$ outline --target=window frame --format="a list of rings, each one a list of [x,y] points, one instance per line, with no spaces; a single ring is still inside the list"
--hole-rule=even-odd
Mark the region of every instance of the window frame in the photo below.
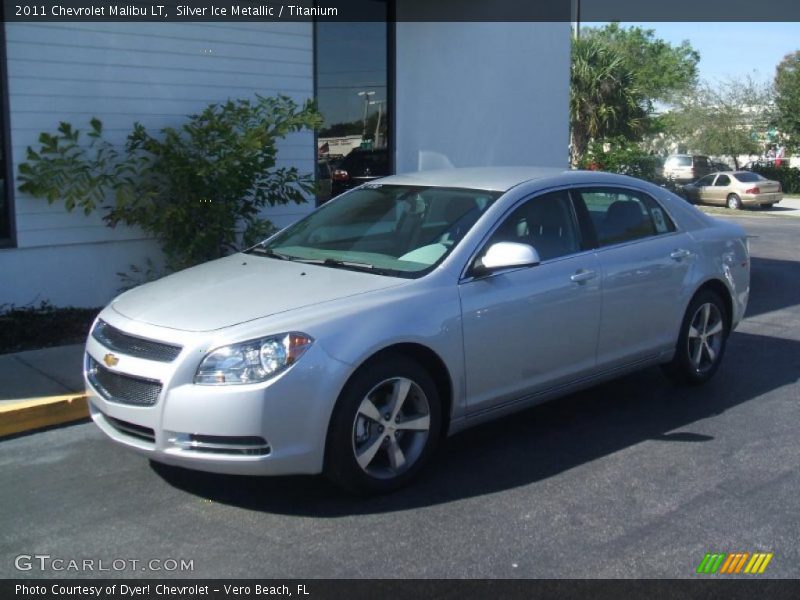
[[[459,279],[459,284],[466,283],[478,279],[485,279],[523,269],[528,269],[538,265],[554,263],[560,261],[565,260],[595,251],[596,247],[591,239],[586,238],[586,232],[572,193],[574,186],[568,185],[538,191],[519,199],[500,216],[476,246],[463,267]],[[539,197],[558,192],[566,193],[569,204],[570,210],[579,244],[579,251],[542,261],[534,265],[519,266],[495,271],[477,276],[472,273],[475,262],[488,249],[487,245],[497,230],[520,208],[525,204]]]
[[[0,249],[17,247],[17,238],[15,208],[15,198],[13,182],[13,166],[10,130],[10,121],[6,46],[5,29],[0,26],[0,124],[2,139],[2,148],[3,158],[1,167],[4,180],[5,216],[8,232],[0,231]],[[0,16],[4,16],[4,9],[0,6]]]

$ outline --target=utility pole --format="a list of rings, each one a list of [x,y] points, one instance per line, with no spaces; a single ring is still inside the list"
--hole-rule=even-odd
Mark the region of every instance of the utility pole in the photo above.
[[[382,117],[382,108],[386,101],[387,100],[376,100],[369,103],[371,105],[378,105],[378,116],[375,130],[374,143],[374,147],[381,147],[379,142],[380,138],[380,129]]]
[[[362,136],[362,143],[366,136],[367,120],[368,111],[368,107],[370,103],[370,97],[374,95],[376,91],[362,91],[358,92],[358,96],[363,97],[364,99],[363,127]]]

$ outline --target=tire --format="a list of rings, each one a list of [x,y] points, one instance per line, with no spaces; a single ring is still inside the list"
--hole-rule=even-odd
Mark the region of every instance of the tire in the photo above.
[[[386,355],[363,365],[353,376],[341,393],[333,412],[327,438],[324,472],[332,481],[349,491],[362,494],[386,493],[404,486],[415,478],[434,453],[439,441],[441,426],[441,403],[435,383],[428,372],[414,360],[401,355]],[[401,399],[399,407],[394,398]]]
[[[671,362],[663,366],[664,373],[678,383],[692,385],[702,384],[711,379],[717,370],[724,355],[728,334],[728,318],[725,304],[718,294],[710,290],[700,290],[691,301],[683,318],[674,357]]]
[[[736,194],[730,194],[727,198],[726,202],[726,206],[730,209],[735,210],[739,210],[743,208],[743,206],[740,197]]]

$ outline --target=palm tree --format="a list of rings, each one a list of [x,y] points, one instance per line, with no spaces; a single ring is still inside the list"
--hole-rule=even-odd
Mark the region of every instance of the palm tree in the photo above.
[[[571,71],[570,119],[571,131],[571,161],[575,166],[585,154],[591,140],[621,136],[631,140],[643,132],[647,114],[644,100],[634,83],[632,74],[624,65],[621,59],[613,54],[602,42],[593,38],[573,39]]]

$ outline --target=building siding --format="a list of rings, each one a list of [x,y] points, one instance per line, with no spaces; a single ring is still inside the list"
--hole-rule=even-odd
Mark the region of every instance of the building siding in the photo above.
[[[396,26],[396,89],[395,128],[396,168],[398,172],[451,167],[528,165],[566,167],[568,159],[570,33],[570,23],[483,23],[432,23],[398,22]],[[410,7],[423,0],[407,0]]]
[[[9,99],[11,162],[15,174],[28,146],[35,145],[41,131],[54,131],[62,120],[84,131],[93,116],[102,120],[108,140],[121,143],[136,120],[153,129],[180,124],[188,114],[197,112],[208,104],[233,98],[285,94],[300,102],[313,97],[313,32],[311,23],[169,23],[5,23]],[[103,224],[100,214],[66,213],[62,203],[51,204],[16,191],[15,196],[17,248],[0,250],[0,304],[26,304],[37,299],[55,303],[91,306],[106,303],[120,285],[116,274],[146,255],[157,259],[158,249],[139,229],[124,227],[110,229]],[[294,166],[306,173],[313,173],[315,158],[312,132],[293,133],[279,144],[279,166]],[[284,227],[312,209],[312,203],[268,208],[265,215]],[[11,274],[38,272],[36,277],[11,278]],[[77,272],[75,278],[63,278],[65,268]],[[58,248],[59,261],[52,261],[53,248]]]

